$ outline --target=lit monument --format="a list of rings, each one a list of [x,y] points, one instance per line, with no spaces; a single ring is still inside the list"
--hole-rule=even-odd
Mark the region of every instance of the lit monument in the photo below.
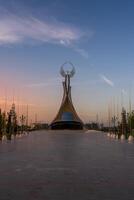
[[[62,102],[59,110],[55,118],[50,125],[50,128],[53,129],[69,129],[78,130],[83,129],[83,123],[77,114],[74,107],[72,102],[71,93],[70,78],[72,78],[73,77],[75,73],[75,69],[72,63],[70,62],[66,62],[61,66],[60,73],[64,78],[63,85],[63,90],[64,90]],[[64,67],[66,65],[70,65],[72,69],[70,70],[65,70]]]

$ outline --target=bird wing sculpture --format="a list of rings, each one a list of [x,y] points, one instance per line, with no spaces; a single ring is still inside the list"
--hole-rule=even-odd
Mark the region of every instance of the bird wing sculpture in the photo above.
[[[70,76],[70,78],[74,76],[75,72],[75,68],[73,64],[70,62],[66,62],[61,66],[60,73],[64,78],[67,74]],[[72,70],[68,71],[66,71],[65,72],[64,67],[67,63],[71,65],[72,66]]]
[[[74,65],[70,62],[69,62],[72,67],[72,70],[70,72],[70,77],[73,77],[75,73],[75,69]]]
[[[64,77],[66,76],[66,74],[63,68],[63,65],[62,65],[60,70],[60,74]]]

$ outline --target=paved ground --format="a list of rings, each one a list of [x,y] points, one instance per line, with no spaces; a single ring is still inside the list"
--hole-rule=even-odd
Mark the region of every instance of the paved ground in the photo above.
[[[105,134],[97,132],[90,132],[88,133],[71,131],[60,131],[52,132],[43,131],[30,133],[30,135],[5,144],[0,143],[0,200],[134,200],[134,144],[130,144],[126,142],[117,141],[113,139],[108,138]]]

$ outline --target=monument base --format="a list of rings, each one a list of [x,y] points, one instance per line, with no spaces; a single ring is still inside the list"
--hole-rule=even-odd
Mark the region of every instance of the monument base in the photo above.
[[[71,130],[82,130],[83,128],[83,124],[79,122],[75,121],[58,121],[56,122],[55,122],[50,125],[50,129],[53,130],[62,130],[66,129]]]

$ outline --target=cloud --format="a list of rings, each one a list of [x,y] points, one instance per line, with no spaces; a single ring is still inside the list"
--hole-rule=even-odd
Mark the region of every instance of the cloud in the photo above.
[[[59,22],[55,22],[51,23],[44,20],[41,20],[34,17],[30,17],[24,18],[13,15],[9,15],[8,17],[1,18],[0,21],[0,43],[2,44],[15,43],[21,42],[25,40],[30,38],[31,39],[40,41],[45,42],[60,43],[58,44],[68,45],[72,43],[74,41],[79,40],[82,36],[82,32],[77,29]]]
[[[25,86],[25,87],[32,88],[36,88],[45,87],[53,85],[56,85],[53,83],[40,82],[38,83],[33,83],[26,85]]]
[[[24,86],[24,87],[31,88],[39,88],[46,87],[50,86],[61,85],[61,83],[62,79],[60,78],[56,78],[58,79],[54,79],[44,82],[33,83],[25,85]],[[81,81],[83,82],[79,81],[73,81],[72,84],[73,86],[77,86],[84,85],[84,86],[95,85],[99,83],[101,81],[97,80],[89,80],[91,81],[87,80],[89,81]]]
[[[113,80],[112,82],[110,79],[109,79],[104,75],[100,75],[101,79],[107,84],[112,87],[114,86]]]
[[[27,15],[24,11],[25,15],[25,16],[16,13],[16,14],[7,11],[0,7],[0,45],[4,45],[23,44],[21,43],[28,44],[43,44],[48,43],[60,45],[71,49],[78,53],[83,57],[87,59],[88,57],[88,53],[85,49],[81,48],[79,48],[79,45],[82,41],[86,41],[93,36],[94,32],[89,30],[83,30],[73,25],[59,21],[58,22],[55,18],[51,18],[51,20],[49,20],[45,18],[38,18],[30,12]]]
[[[86,33],[79,29],[71,25],[60,22],[55,20],[51,21],[48,21],[43,19],[39,19],[35,17],[31,16],[25,17],[20,17],[17,15],[15,15],[8,13],[5,14],[0,16],[0,45],[7,44],[15,44],[24,42],[28,43],[28,41],[40,42],[44,43],[48,42],[49,43],[57,44],[68,47],[72,48],[83,56],[88,57],[86,52],[82,49],[77,48],[75,47],[75,43],[76,43],[85,37],[89,37],[93,34],[89,30],[88,33]]]
[[[59,79],[61,82],[61,79],[59,78],[53,78],[55,79],[50,79],[44,82],[32,83],[26,85],[23,87],[32,88],[38,88],[50,86],[58,84]]]
[[[126,96],[127,94],[127,92],[123,89],[121,90],[122,94]]]
[[[83,49],[79,48],[75,48],[76,53],[77,52],[82,56],[87,59],[88,59],[89,55],[87,51]]]

